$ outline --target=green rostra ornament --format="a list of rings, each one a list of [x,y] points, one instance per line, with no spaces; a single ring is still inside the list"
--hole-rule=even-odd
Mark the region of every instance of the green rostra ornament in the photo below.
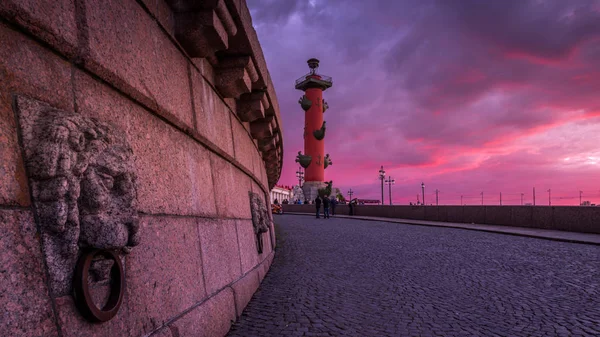
[[[299,163],[302,167],[306,169],[310,164],[312,160],[312,157],[309,155],[303,155],[302,156],[301,151],[299,151],[297,156],[295,162]]]
[[[328,155],[327,153],[324,159],[324,168],[325,170],[328,166],[332,165],[332,161],[331,161],[329,153]]]
[[[332,191],[332,181],[328,181],[330,182],[325,182],[326,186],[325,188],[318,189],[318,192],[319,196],[324,197],[328,197],[331,195]]]
[[[300,104],[304,111],[307,111],[312,105],[312,101],[308,99],[304,94],[299,100],[298,103]]]
[[[325,136],[326,126],[326,121],[323,121],[322,127],[320,129],[312,131],[314,136],[317,140],[323,140]]]

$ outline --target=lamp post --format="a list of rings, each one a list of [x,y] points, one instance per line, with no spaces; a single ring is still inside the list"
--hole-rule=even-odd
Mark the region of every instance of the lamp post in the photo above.
[[[521,205],[523,205],[523,201],[524,193],[521,193]]]
[[[384,187],[385,173],[386,173],[382,165],[379,171],[379,178],[381,181],[381,205],[385,204],[384,203]]]
[[[485,204],[484,203],[483,194],[484,193],[482,190],[481,195],[481,205]]]
[[[392,196],[391,187],[394,183],[395,185],[395,180],[390,176],[389,175],[388,180],[385,180],[385,183],[388,184],[389,188],[389,204],[392,205]]]
[[[299,182],[299,186],[302,187],[302,183],[304,180],[304,172],[302,171],[302,167],[299,167],[298,171],[296,171],[296,177],[298,178]]]
[[[349,196],[351,202],[352,200],[352,196],[354,193],[354,191],[352,191],[351,187],[347,193]]]
[[[582,193],[584,192],[580,191],[579,192],[580,206],[582,206]]]
[[[440,191],[437,189],[435,190],[436,196],[436,206],[440,205],[439,204],[439,200],[438,196]]]
[[[551,206],[551,189],[548,189],[549,197],[549,206]]]
[[[425,186],[423,182],[422,183],[421,185],[422,189],[422,203],[425,207],[425,199],[424,188]]]
[[[461,207],[463,204],[463,195],[461,195]]]

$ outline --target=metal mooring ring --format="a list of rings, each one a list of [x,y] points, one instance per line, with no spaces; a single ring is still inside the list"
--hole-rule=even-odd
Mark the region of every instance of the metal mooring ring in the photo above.
[[[85,252],[79,259],[75,270],[74,281],[74,295],[75,303],[82,315],[90,321],[97,322],[105,322],[113,318],[117,313],[121,305],[123,297],[125,285],[124,273],[122,264],[118,254],[113,251],[95,249]],[[113,280],[110,291],[109,299],[104,307],[100,309],[95,305],[91,296],[88,282],[89,276],[89,271],[93,258],[98,255],[102,255],[115,261],[111,269],[111,273]]]

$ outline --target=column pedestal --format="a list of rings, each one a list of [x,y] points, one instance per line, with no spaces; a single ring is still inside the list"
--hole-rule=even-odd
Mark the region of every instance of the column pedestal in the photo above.
[[[318,195],[318,190],[327,186],[324,182],[312,181],[310,182],[305,182],[302,187],[305,199],[310,201],[314,201]]]

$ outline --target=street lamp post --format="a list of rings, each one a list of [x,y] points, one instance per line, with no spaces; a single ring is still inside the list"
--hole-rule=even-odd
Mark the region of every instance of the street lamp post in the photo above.
[[[582,193],[584,192],[580,191],[579,192],[580,206],[582,206]]]
[[[381,205],[384,205],[384,187],[385,173],[386,173],[382,165],[379,171],[379,178],[381,181]]]
[[[521,205],[523,205],[523,201],[524,193],[521,193]]]
[[[425,207],[425,199],[424,188],[425,186],[423,182],[422,183],[421,185],[422,189],[422,203]]]
[[[463,195],[461,195],[461,207],[463,204]]]
[[[551,189],[548,189],[549,197],[549,206],[551,206]]]
[[[388,184],[389,188],[389,204],[392,205],[392,194],[391,190],[393,189],[391,187],[394,183],[395,185],[395,180],[390,176],[388,176],[388,180],[385,180],[385,183]]]
[[[304,179],[304,172],[302,171],[302,167],[299,167],[298,171],[296,171],[296,177],[298,178],[299,182],[299,186],[302,187],[302,183]]]
[[[436,194],[436,206],[440,205],[439,204],[439,200],[438,196],[440,191],[437,189],[435,190]]]
[[[348,192],[347,192],[349,196],[350,200],[351,202],[352,200],[352,196],[354,193],[354,191],[352,191],[351,187]]]
[[[484,199],[483,196],[484,192],[482,190],[481,195],[481,205],[485,204],[484,203]]]

